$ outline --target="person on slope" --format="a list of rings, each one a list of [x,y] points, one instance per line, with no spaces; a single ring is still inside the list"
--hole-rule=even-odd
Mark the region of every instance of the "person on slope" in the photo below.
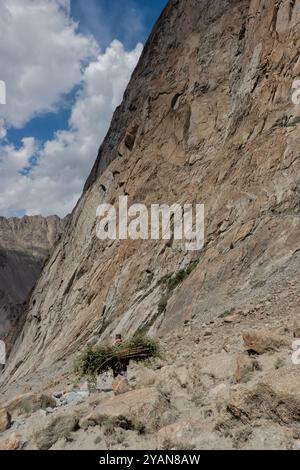
[[[126,360],[119,359],[114,366],[113,371],[113,377],[115,378],[119,376],[121,376],[127,378],[127,371],[128,361]],[[117,346],[123,343],[123,339],[121,334],[116,334],[113,342],[113,346]]]

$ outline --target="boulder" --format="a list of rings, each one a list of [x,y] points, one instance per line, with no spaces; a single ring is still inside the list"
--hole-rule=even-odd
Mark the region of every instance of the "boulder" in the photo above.
[[[89,395],[89,392],[87,391],[70,391],[72,392],[65,393],[60,399],[61,403],[64,405],[68,405],[72,403],[73,404],[80,403],[87,399]]]
[[[178,417],[178,412],[174,409],[170,410],[168,410],[162,413],[160,421],[161,426],[164,427],[173,424],[177,421]]]
[[[115,395],[120,395],[129,392],[131,389],[131,387],[126,377],[121,376],[117,376],[119,377],[116,377],[112,385],[112,388]]]
[[[267,423],[263,425],[258,427],[252,428],[251,436],[247,440],[247,450],[252,450],[256,451],[263,450],[285,450],[290,447],[292,438],[289,434],[288,430],[284,427],[277,423]],[[246,444],[242,440],[242,444],[241,449]]]
[[[19,449],[21,444],[20,441],[19,437],[15,434],[11,434],[9,437],[3,440],[0,440],[0,451],[10,451]]]
[[[211,424],[200,418],[191,418],[189,419],[183,419],[173,424],[163,427],[157,434],[158,447],[166,449],[183,449],[188,450],[192,448],[208,450],[225,449],[231,448],[230,441],[223,437],[218,433],[213,430]]]
[[[248,331],[243,333],[243,338],[245,346],[247,350],[252,351],[259,354],[262,354],[268,351],[277,350],[284,346],[288,346],[290,342],[287,338],[275,333],[273,333],[268,330],[263,330],[259,331]]]
[[[248,389],[243,386],[239,386],[231,392],[227,405],[227,409],[233,416],[241,421],[249,422],[249,420],[258,419],[271,419],[276,422],[283,424],[298,423],[300,422],[300,399],[299,376],[298,371],[286,371],[285,373],[274,375],[268,380],[258,383],[253,389]]]
[[[177,378],[179,383],[182,388],[187,388],[191,381],[190,373],[187,366],[180,366],[182,367],[178,367],[175,371],[176,378]]]
[[[2,409],[1,411],[0,409],[0,432],[3,432],[10,428],[11,422],[11,417],[10,413],[6,410]]]
[[[157,435],[158,437],[158,441],[162,443],[166,443],[166,441],[174,445],[181,443],[182,445],[188,437],[191,438],[191,433],[196,427],[197,421],[186,419],[182,419],[172,424],[170,424],[160,429]]]
[[[240,316],[239,314],[231,314],[233,315],[229,315],[225,317],[224,318],[224,323],[233,323],[239,321],[241,317]]]
[[[32,430],[31,437],[39,450],[47,450],[59,439],[66,436],[77,429],[78,421],[76,414],[74,412],[66,411],[60,411],[53,414],[45,416],[40,416],[39,420],[32,426]]]
[[[235,361],[234,372],[234,377],[237,383],[238,382],[244,382],[248,380],[249,380],[251,374],[255,369],[255,364],[254,362],[248,355],[244,354],[239,354]]]
[[[129,374],[130,381],[136,381],[137,385],[140,387],[146,388],[150,387],[154,385],[157,379],[157,375],[159,374],[161,369],[159,371],[155,371],[146,367],[140,367],[139,370],[134,371],[134,375],[133,379]]]
[[[6,409],[14,419],[15,418],[22,415],[30,414],[40,409],[52,408],[56,407],[56,400],[48,395],[43,394],[31,393],[31,392],[26,394],[18,396],[7,405]]]
[[[210,377],[218,379],[223,380],[230,377],[232,373],[232,357],[228,354],[223,352],[219,353],[211,354],[207,357],[199,362],[201,369],[201,373],[202,375],[206,374]]]
[[[206,338],[212,336],[213,332],[211,328],[207,328],[204,332],[204,337]]]
[[[87,416],[80,420],[79,424],[81,428],[85,429],[91,426],[102,423],[108,420],[116,425],[129,429],[141,429],[156,430],[160,424],[160,417],[165,410],[169,408],[169,404],[165,397],[155,388],[143,388],[134,390],[121,395],[112,397],[105,399]]]

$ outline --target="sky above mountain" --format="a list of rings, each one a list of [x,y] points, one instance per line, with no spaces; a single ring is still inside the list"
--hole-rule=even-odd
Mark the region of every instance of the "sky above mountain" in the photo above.
[[[107,131],[114,109],[121,102],[123,93],[141,53],[144,44],[156,20],[166,4],[166,0],[64,0],[0,0],[0,79],[6,83],[6,105],[0,104],[0,215],[13,216],[40,214],[56,214],[63,216],[70,212],[80,196],[83,185],[96,157],[98,148]]]

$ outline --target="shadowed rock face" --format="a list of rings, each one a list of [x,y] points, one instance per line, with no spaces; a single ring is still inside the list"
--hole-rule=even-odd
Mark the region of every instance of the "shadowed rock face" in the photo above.
[[[56,216],[44,218],[39,216],[34,217],[12,218],[10,219],[0,218],[0,339],[7,340],[12,336],[16,324],[22,315],[24,308],[24,304],[28,296],[40,274],[44,263],[51,249],[61,233],[63,222]]]
[[[140,328],[163,335],[191,319],[208,322],[230,308],[245,306],[276,278],[285,272],[299,249],[300,232],[299,215],[299,107],[295,107],[291,100],[293,80],[300,74],[299,49],[299,29],[300,11],[299,2],[244,0],[171,0],[152,32],[120,106],[116,111],[84,191],[30,298],[27,320],[12,353],[6,376],[15,379],[43,369],[41,380],[47,379],[47,370],[61,358],[68,359],[96,334],[102,341],[117,330],[129,335]],[[103,242],[96,238],[96,208],[101,203],[113,203],[127,193],[130,203],[205,203],[205,247],[201,252],[187,253],[180,242],[140,241]],[[165,281],[194,262],[194,269],[168,289]]]

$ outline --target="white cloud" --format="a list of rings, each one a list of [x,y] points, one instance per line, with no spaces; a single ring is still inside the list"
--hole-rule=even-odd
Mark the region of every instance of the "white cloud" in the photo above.
[[[33,138],[23,139],[21,149],[15,149],[12,144],[0,145],[0,214],[9,215],[23,209],[29,214],[41,213],[45,215],[55,213],[62,216],[71,211],[80,195],[85,180],[96,157],[98,147],[106,133],[114,109],[121,101],[124,90],[143,47],[139,43],[134,50],[127,52],[119,41],[113,41],[106,51],[95,54],[96,48],[93,39],[76,34],[75,26],[68,18],[69,0],[26,0],[25,26],[21,24],[23,0],[5,0],[0,9],[0,19],[3,8],[10,8],[10,17],[16,15],[17,19],[11,20],[8,42],[5,37],[5,47],[0,45],[0,56],[4,55],[4,63],[9,65],[6,80],[8,87],[8,100],[13,86],[14,90],[12,101],[5,109],[5,117],[13,126],[21,126],[32,117],[46,110],[54,109],[62,93],[69,91],[78,81],[83,85],[76,99],[72,109],[68,130],[57,132],[53,140],[46,142],[38,150]],[[27,166],[29,159],[33,156],[37,157],[37,164],[28,175],[20,175],[19,170]],[[26,28],[32,28],[32,43],[20,49],[19,45],[26,37]],[[93,58],[82,69],[82,62],[93,53]],[[0,119],[0,137],[6,133]],[[42,35],[49,35],[48,40],[43,40]],[[19,37],[18,28],[24,29]],[[16,60],[16,68],[10,65]],[[2,33],[0,24],[0,44]]]
[[[4,119],[0,117],[0,139],[2,139],[6,136],[7,130],[6,132],[5,121]]]
[[[13,145],[2,145],[0,148],[0,171],[1,169],[0,178],[0,212],[6,213],[7,201],[12,201],[13,206],[11,210],[16,211],[22,201],[18,200],[18,195],[23,184],[24,179],[19,173],[27,164],[29,159],[35,155],[37,148],[33,137],[22,138],[22,145],[19,149],[15,149]]]
[[[22,138],[22,145],[18,150],[12,145],[3,145],[1,148],[0,157],[1,169],[5,171],[6,168],[6,175],[14,175],[16,171],[21,171],[28,164],[28,160],[35,155],[37,148],[36,149],[35,139],[32,137]]]
[[[83,36],[76,32],[76,24],[67,16],[68,2],[64,0],[2,0],[0,10],[0,39],[1,79],[6,82],[7,90],[7,104],[2,110],[2,115],[13,127],[21,127],[33,117],[41,113],[54,110],[62,95],[70,91],[81,79],[82,64],[89,59],[96,56],[98,49],[96,42],[90,37]]]

